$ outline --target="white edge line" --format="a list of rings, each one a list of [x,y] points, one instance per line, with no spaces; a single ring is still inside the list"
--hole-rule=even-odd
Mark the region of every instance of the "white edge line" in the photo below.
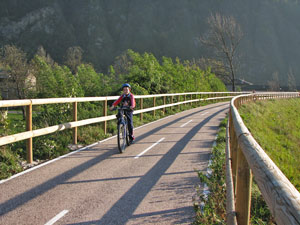
[[[64,210],[58,214],[45,224],[46,225],[52,225],[65,215],[69,212],[68,210]]]
[[[38,165],[26,170],[16,174],[6,179],[2,180],[0,180],[0,184],[4,183],[15,178],[25,174],[42,167],[52,163],[56,161],[69,156],[76,153],[84,150],[91,147],[109,140],[117,136],[118,135],[114,135],[114,136],[108,138],[94,143],[90,145],[84,147],[75,151],[71,152],[67,154],[46,162]],[[194,109],[195,108],[187,110],[168,116],[152,122],[145,124],[133,129],[136,130],[152,124],[169,118],[189,111]]]
[[[141,156],[154,147],[158,144],[165,139],[165,138],[166,137],[162,138],[158,141],[146,149],[135,157],[134,158],[136,159],[140,157]]]
[[[38,165],[26,170],[12,176],[4,180],[0,180],[0,184],[1,184],[15,178],[25,174],[42,167],[59,160],[69,156],[73,154],[77,153],[91,147],[109,140],[115,137],[117,135],[113,136],[98,142],[92,144],[84,147],[75,151],[69,152],[71,153],[66,154],[54,159],[48,161]]]
[[[194,120],[189,120],[189,121],[181,125],[180,127],[184,127],[185,126]]]

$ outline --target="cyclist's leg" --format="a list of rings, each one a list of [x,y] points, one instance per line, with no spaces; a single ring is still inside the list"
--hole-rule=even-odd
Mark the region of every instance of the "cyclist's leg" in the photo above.
[[[128,126],[129,136],[131,140],[134,140],[135,139],[133,135],[133,127],[134,129],[133,122],[133,112],[126,112],[127,122],[128,120]]]

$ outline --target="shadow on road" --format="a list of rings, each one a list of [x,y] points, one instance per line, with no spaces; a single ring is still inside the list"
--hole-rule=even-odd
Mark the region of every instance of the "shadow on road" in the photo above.
[[[126,192],[106,213],[99,221],[91,221],[72,224],[67,225],[84,225],[101,224],[105,225],[112,224],[125,224],[131,219],[135,218],[134,212],[146,196],[157,182],[165,173],[175,160],[176,158],[181,152],[188,143],[190,139],[192,139],[202,127],[210,121],[210,120],[223,111],[228,109],[222,109],[208,117],[192,129],[173,146],[157,163]],[[185,207],[183,214],[186,215],[191,215],[191,210],[193,213],[193,206],[189,207]],[[182,217],[187,220],[191,221],[191,218]],[[184,222],[182,221],[176,221],[179,224]],[[178,219],[180,220],[183,219],[179,217]]]
[[[201,122],[188,133],[167,153],[159,161],[149,172],[139,179],[139,181],[121,197],[103,217],[98,221],[93,221],[77,224],[124,224],[131,218],[133,218],[133,212],[141,202],[146,195],[159,179],[166,171],[191,138],[212,118],[226,109],[222,109]],[[47,181],[9,200],[0,204],[0,216],[4,215],[23,205],[33,199],[41,195],[54,188],[58,185],[66,183],[66,181],[90,168],[113,155],[117,152],[116,148],[112,151],[107,151],[100,155]],[[159,131],[164,128],[173,124],[185,118],[203,111],[205,111],[222,106],[220,105],[202,109],[200,109],[193,113],[186,116],[181,117],[145,133],[137,138],[136,141],[141,141],[148,136]],[[116,218],[120,218],[117,222]]]

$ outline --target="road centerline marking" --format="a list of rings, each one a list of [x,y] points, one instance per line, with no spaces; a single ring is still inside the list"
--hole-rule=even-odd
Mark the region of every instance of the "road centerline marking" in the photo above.
[[[189,120],[189,121],[181,125],[180,127],[184,127],[185,126],[194,120]]]
[[[206,112],[200,115],[202,115],[202,116],[207,114],[208,113],[210,112]]]
[[[52,225],[64,216],[69,212],[68,210],[64,210],[62,211],[58,214],[45,224],[46,225]]]
[[[153,144],[142,152],[133,158],[135,158],[136,159],[140,157],[141,156],[154,147],[166,138],[164,137],[160,139],[160,140]]]

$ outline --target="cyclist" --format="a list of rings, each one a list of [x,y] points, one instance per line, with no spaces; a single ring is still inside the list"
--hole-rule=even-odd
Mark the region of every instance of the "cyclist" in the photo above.
[[[128,122],[128,126],[130,142],[133,143],[135,139],[135,138],[133,135],[133,109],[135,108],[136,104],[134,96],[130,91],[131,91],[131,87],[130,84],[126,83],[122,84],[123,94],[114,102],[110,108],[110,110],[111,110],[119,104],[121,103],[121,106],[129,107],[130,108],[130,112],[129,110],[125,110],[124,112],[126,117],[127,117]]]

